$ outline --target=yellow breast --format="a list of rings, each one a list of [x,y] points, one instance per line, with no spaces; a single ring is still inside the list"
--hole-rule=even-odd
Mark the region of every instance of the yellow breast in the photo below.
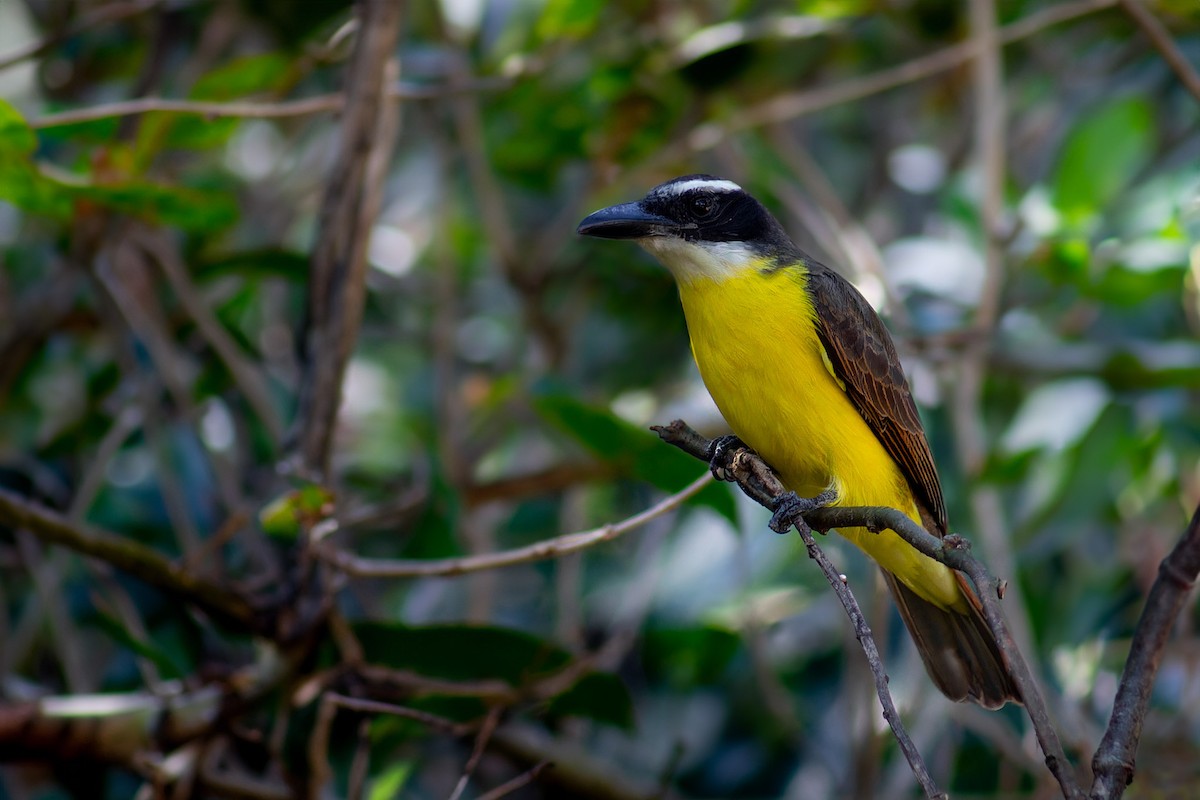
[[[903,474],[850,401],[834,375],[817,334],[813,304],[806,288],[806,271],[797,267],[764,272],[750,268],[720,279],[702,278],[680,282],[680,292],[694,355],[707,388],[732,430],[776,469],[787,486],[803,496],[812,496],[829,487],[836,491],[838,505],[882,505],[900,509],[919,522],[915,504]],[[943,607],[961,608],[965,602],[950,570],[916,551],[889,531],[876,535],[861,528],[839,531],[924,598]]]

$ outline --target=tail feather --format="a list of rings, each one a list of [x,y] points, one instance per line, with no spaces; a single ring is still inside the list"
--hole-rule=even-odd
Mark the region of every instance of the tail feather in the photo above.
[[[999,708],[1009,701],[1021,703],[1019,691],[1004,663],[1004,659],[983,615],[981,604],[960,575],[960,582],[971,609],[967,615],[939,607],[922,598],[887,571],[882,571],[901,616],[917,647],[929,675],[940,690],[954,701],[971,700],[989,709]]]

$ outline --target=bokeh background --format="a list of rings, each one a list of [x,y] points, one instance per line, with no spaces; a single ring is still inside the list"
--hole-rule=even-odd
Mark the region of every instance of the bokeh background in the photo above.
[[[345,377],[330,477],[312,490],[340,526],[321,544],[372,558],[434,558],[494,552],[628,518],[704,474],[706,467],[659,443],[646,427],[681,417],[710,436],[726,430],[697,377],[671,277],[632,245],[581,240],[573,231],[584,214],[680,174],[706,171],[736,180],[774,210],[800,246],[854,281],[894,330],[944,483],[952,526],[1010,587],[1004,605],[1026,655],[1043,682],[1068,751],[1086,765],[1103,729],[1144,594],[1200,497],[1200,104],[1125,7],[1101,0],[796,0],[789,2],[449,0],[405,4],[391,71],[395,135],[376,146],[381,209],[370,228],[364,317]],[[725,486],[714,486],[635,531],[579,554],[451,578],[332,578],[333,626],[305,645],[220,626],[178,598],[0,519],[0,698],[6,703],[97,693],[146,700],[220,686],[249,669],[264,688],[183,743],[120,727],[140,757],[50,759],[0,766],[0,798],[121,797],[448,797],[478,741],[485,746],[462,797],[481,797],[545,759],[556,764],[511,797],[858,798],[918,796],[914,779],[884,725],[863,658],[840,606],[796,539],[769,533],[764,512]],[[205,579],[286,610],[292,569],[310,549],[310,517],[273,529],[267,507],[295,509],[287,432],[295,414],[309,264],[339,136],[337,109],[287,104],[342,91],[357,34],[348,2],[8,0],[0,15],[0,485],[67,518],[144,544]],[[946,702],[929,683],[871,564],[833,535],[822,540],[870,615],[902,714],[938,782],[956,797],[1048,797],[1056,793],[1019,709],[993,713]],[[1200,786],[1200,649],[1191,605],[1165,653],[1130,795],[1183,798]],[[420,677],[383,699],[469,723],[498,708],[490,739],[384,714],[321,720],[315,697],[353,670],[349,639],[390,676]],[[1146,3],[1193,69],[1200,61],[1200,11],[1188,0]],[[128,112],[111,104],[143,97],[248,105],[224,113]],[[583,665],[566,685],[497,700],[479,686],[543,686],[566,665]],[[162,764],[183,752],[187,786]]]

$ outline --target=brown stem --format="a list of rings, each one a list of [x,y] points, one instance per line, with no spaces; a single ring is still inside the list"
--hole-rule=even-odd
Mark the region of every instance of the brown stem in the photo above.
[[[822,507],[803,514],[804,521],[814,530],[825,531],[841,527],[863,527],[873,531],[891,530],[922,553],[970,576],[976,585],[986,618],[1021,695],[1049,769],[1059,783],[1065,798],[1077,798],[1082,794],[1049,717],[1044,699],[1008,629],[999,606],[1000,585],[983,564],[969,554],[969,543],[954,534],[941,539],[926,531],[899,510],[883,507]],[[735,459],[734,480],[749,497],[768,508],[774,508],[774,500],[785,493],[785,489],[768,465],[752,451],[745,450]],[[708,463],[709,441],[679,419],[666,425],[653,428],[663,440]]]
[[[1094,778],[1090,798],[1119,798],[1132,781],[1135,767],[1135,754],[1155,677],[1171,630],[1190,594],[1200,570],[1200,507],[1198,507],[1185,531],[1171,553],[1163,560],[1134,633],[1127,662],[1119,685],[1108,727],[1092,762]]]
[[[366,248],[371,224],[378,209],[379,193],[370,183],[371,178],[378,180],[383,176],[369,169],[375,147],[390,147],[393,142],[376,139],[389,127],[385,83],[388,62],[396,45],[403,4],[392,0],[366,0],[362,5],[358,40],[346,76],[345,101],[339,138],[341,145],[333,164],[318,218],[318,234],[311,261],[308,301],[302,347],[302,371],[297,412],[290,442],[295,459],[291,466],[303,476],[324,484],[328,473],[333,432],[340,403],[343,376],[358,335],[365,296]]]
[[[0,521],[12,527],[26,530],[42,541],[66,547],[76,552],[99,559],[149,584],[191,603],[215,618],[240,630],[253,631],[262,627],[249,603],[226,587],[199,578],[160,554],[126,537],[73,525],[57,513],[6,490],[0,488]]]

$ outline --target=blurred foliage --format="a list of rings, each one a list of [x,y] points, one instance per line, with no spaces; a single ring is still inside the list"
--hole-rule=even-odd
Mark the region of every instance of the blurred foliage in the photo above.
[[[288,592],[285,554],[331,514],[343,523],[333,542],[366,557],[424,558],[501,550],[627,518],[705,471],[644,430],[680,415],[710,435],[724,430],[696,375],[670,277],[633,247],[576,240],[581,216],[683,172],[713,172],[736,179],[775,209],[801,245],[851,277],[894,325],[946,487],[951,521],[1014,586],[1006,605],[1052,695],[1069,752],[1088,758],[1102,728],[1144,594],[1200,494],[1200,106],[1119,8],[1093,9],[1003,47],[1005,178],[1001,281],[986,280],[973,70],[963,59],[920,80],[787,114],[789,96],[826,91],[960,43],[971,34],[966,5],[945,0],[694,3],[581,0],[409,4],[397,53],[408,98],[369,251],[368,295],[359,343],[344,384],[334,486],[295,486],[277,478],[288,447],[266,420],[294,414],[307,265],[338,127],[334,113],[265,117],[160,112],[57,124],[54,114],[142,96],[269,104],[339,91],[352,36],[350,3],[164,3],[63,37],[0,75],[0,486],[171,555],[187,568],[254,593]],[[577,556],[454,578],[346,580],[336,602],[366,661],[429,681],[503,684],[518,693],[567,669],[579,679],[513,704],[464,796],[478,796],[537,762],[508,730],[523,726],[576,749],[516,797],[592,796],[568,780],[577,764],[676,796],[737,798],[916,797],[912,776],[881,724],[870,681],[841,612],[795,542],[767,534],[762,511],[718,485],[643,529]],[[182,677],[189,687],[261,662],[252,638],[215,627],[172,596],[0,526],[0,696],[152,690]],[[957,797],[1046,796],[1046,779],[1019,712],[953,708],[930,687],[868,564],[832,536],[827,545],[872,615],[900,708],[939,781]],[[1167,796],[1200,785],[1200,654],[1191,610],[1168,649],[1138,761],[1137,796]],[[240,771],[279,779],[271,747],[285,747],[289,781],[310,769],[313,694],[345,651],[328,642],[254,703],[230,733]],[[408,719],[377,715],[367,729],[366,797],[447,797],[460,776],[473,743]],[[39,772],[0,768],[0,798],[131,797],[143,780],[134,770],[94,766]],[[63,31],[100,2],[0,4],[0,53]],[[1192,2],[1151,2],[1192,64],[1200,63],[1200,14]],[[441,690],[387,699],[460,721],[481,718],[489,703]],[[350,781],[360,730],[339,714],[327,752],[336,794]],[[1032,19],[1056,3],[997,2],[1001,25]],[[974,310],[995,299],[1000,320],[981,349]],[[147,241],[173,248],[187,269],[175,278]],[[976,390],[963,376],[980,357],[986,377]],[[262,377],[258,401],[235,359]]]

